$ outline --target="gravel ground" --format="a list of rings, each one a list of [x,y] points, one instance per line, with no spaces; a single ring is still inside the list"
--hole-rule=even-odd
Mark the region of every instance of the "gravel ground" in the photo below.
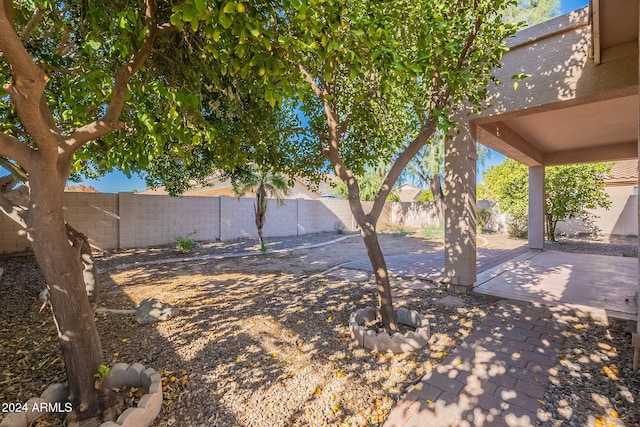
[[[354,283],[330,277],[310,277],[332,265],[366,256],[360,238],[351,238],[322,248],[287,251],[260,256],[149,265],[144,262],[181,256],[170,247],[100,254],[96,257],[104,289],[101,307],[131,309],[144,298],[155,297],[184,309],[178,317],[155,325],[138,326],[130,315],[96,314],[106,364],[141,362],[162,372],[166,384],[163,411],[154,426],[211,426],[380,425],[405,389],[434,367],[453,349],[495,308],[495,299],[464,295],[464,308],[447,308],[435,303],[451,292],[436,286],[404,292],[398,302],[429,317],[433,336],[426,350],[403,358],[368,352],[352,344],[347,329],[349,312],[375,302],[375,293],[371,283]],[[607,326],[577,315],[571,319],[556,379],[548,388],[543,407],[550,419],[541,426],[640,425],[640,377],[630,371],[631,353],[626,322],[611,321]],[[32,258],[0,259],[0,267],[6,269],[0,287],[0,402],[24,402],[52,382],[64,381],[65,375],[56,344],[55,329],[48,310],[38,311],[41,305],[37,297],[44,284]],[[442,241],[400,234],[385,234],[380,238],[386,254],[414,253],[441,249]],[[564,240],[552,249],[605,253],[632,254],[629,242],[623,248],[590,242]],[[255,241],[202,243],[196,255],[209,255],[259,249]],[[334,239],[337,235],[315,235],[272,242],[272,248],[290,249]],[[526,242],[485,235],[489,247],[516,247]],[[121,269],[121,265],[135,263],[139,265]]]

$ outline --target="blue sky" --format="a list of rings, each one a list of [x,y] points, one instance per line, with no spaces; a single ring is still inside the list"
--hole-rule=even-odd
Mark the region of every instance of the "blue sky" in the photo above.
[[[110,193],[137,191],[141,191],[145,190],[146,186],[144,182],[140,177],[136,176],[128,178],[120,172],[116,171],[105,176],[98,180],[87,179],[82,182],[82,184],[92,186],[101,192]],[[499,153],[492,151],[489,157],[484,163],[484,165],[479,167],[478,174],[478,180],[481,181],[483,172],[486,168],[503,162],[506,158]],[[561,0],[561,15],[571,11],[588,5],[588,0]],[[69,184],[74,185],[74,183]]]

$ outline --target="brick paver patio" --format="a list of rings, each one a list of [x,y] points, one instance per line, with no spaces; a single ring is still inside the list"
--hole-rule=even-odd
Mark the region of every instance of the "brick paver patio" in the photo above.
[[[550,309],[524,304],[505,302],[495,312],[488,316],[472,334],[433,371],[424,376],[421,381],[409,390],[392,411],[383,427],[506,426],[526,427],[535,425],[538,409],[549,379],[556,374],[554,367],[557,361],[564,326],[558,314],[554,314]]]

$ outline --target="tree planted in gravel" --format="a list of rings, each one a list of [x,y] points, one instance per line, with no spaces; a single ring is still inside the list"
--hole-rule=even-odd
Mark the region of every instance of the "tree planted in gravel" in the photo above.
[[[553,166],[545,168],[545,218],[547,240],[556,241],[556,229],[558,222],[570,219],[580,219],[587,225],[593,220],[593,210],[600,208],[607,208],[612,204],[605,190],[605,180],[609,177],[612,163],[588,163],[571,165]],[[509,159],[502,164],[493,166],[484,173],[483,178],[488,191],[487,196],[500,203],[500,209],[511,217],[508,223],[510,234],[521,232],[517,237],[526,237],[526,223],[528,212],[528,166]]]
[[[376,226],[384,205],[395,183],[406,166],[439,128],[446,135],[456,124],[453,118],[460,105],[477,107],[484,101],[492,70],[500,65],[500,60],[506,49],[504,40],[516,31],[516,25],[502,24],[500,14],[509,2],[501,0],[445,1],[394,1],[294,0],[286,10],[272,10],[270,19],[290,72],[298,72],[300,77],[296,87],[296,98],[301,102],[301,109],[309,119],[308,134],[315,136],[314,151],[320,150],[339,178],[346,184],[351,211],[363,237],[375,275],[382,322],[387,330],[397,330],[387,267],[377,237]],[[377,165],[381,160],[391,165],[380,185],[370,210],[361,203],[359,177],[368,165]]]
[[[273,33],[262,9],[268,5],[205,0],[189,0],[172,2],[115,0],[63,1],[19,1],[3,0],[0,9],[0,74],[3,86],[0,92],[0,156],[6,160],[5,168],[16,177],[3,180],[2,210],[24,225],[37,261],[45,277],[69,384],[69,397],[78,419],[95,418],[103,404],[99,390],[94,389],[94,377],[103,359],[92,308],[86,294],[80,255],[85,241],[69,233],[63,214],[63,193],[70,174],[86,167],[101,173],[115,166],[127,171],[145,169],[157,158],[188,156],[194,148],[203,144],[216,145],[215,131],[202,117],[202,94],[207,91],[219,93],[219,80],[227,76],[256,74],[263,78],[261,92],[278,85],[270,77],[281,74],[282,61],[269,55]],[[234,146],[223,146],[221,162],[242,163],[246,157]],[[19,188],[26,198],[26,206],[13,201],[12,192],[19,181],[25,184]]]

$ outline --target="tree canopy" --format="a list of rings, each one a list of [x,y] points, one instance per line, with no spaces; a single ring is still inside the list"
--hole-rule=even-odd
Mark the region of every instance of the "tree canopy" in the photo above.
[[[104,402],[93,385],[93,377],[103,360],[92,309],[87,298],[80,255],[87,242],[69,232],[63,213],[63,191],[72,172],[89,171],[99,174],[115,166],[127,172],[165,167],[168,158],[184,165],[196,162],[191,155],[207,148],[212,160],[226,168],[256,157],[274,156],[267,146],[271,138],[263,138],[264,144],[251,144],[250,150],[231,124],[235,118],[262,123],[274,114],[264,106],[279,107],[284,66],[282,59],[270,52],[277,35],[272,32],[270,20],[282,6],[270,2],[238,3],[231,1],[188,0],[180,2],[114,0],[46,1],[3,0],[0,9],[0,158],[9,175],[2,178],[0,188],[0,208],[26,229],[39,265],[45,277],[69,381],[69,396],[79,420],[96,416]],[[215,126],[208,119],[226,117]],[[253,111],[254,100],[261,108]]]

